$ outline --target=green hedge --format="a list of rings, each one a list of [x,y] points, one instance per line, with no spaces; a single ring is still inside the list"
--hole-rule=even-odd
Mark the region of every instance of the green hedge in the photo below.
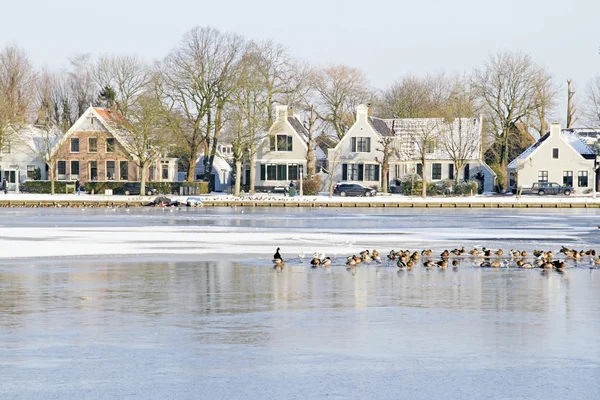
[[[195,186],[200,188],[200,194],[207,194],[209,186],[208,182],[147,182],[145,185],[157,189],[159,193],[167,194],[180,193],[180,186]],[[94,182],[87,182],[83,184],[85,191],[90,194],[93,189],[95,193],[103,193],[107,189],[115,190],[123,187],[124,182],[114,181],[96,181]],[[51,193],[51,181],[42,181],[30,180],[21,184],[20,187],[23,192],[34,193]],[[55,193],[58,194],[66,193],[66,184],[74,185],[76,181],[54,181]]]
[[[461,182],[457,184],[450,180],[446,180],[439,182],[427,182],[427,196],[468,196],[478,193],[478,185],[477,181],[471,180],[465,182]],[[401,189],[401,193],[411,196],[420,196],[422,191],[422,181],[420,180],[413,181],[408,179],[406,180],[397,182]]]

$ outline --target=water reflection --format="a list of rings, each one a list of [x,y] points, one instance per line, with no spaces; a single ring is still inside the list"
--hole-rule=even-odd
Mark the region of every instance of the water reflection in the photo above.
[[[187,380],[205,383],[235,378],[239,371],[265,385],[275,385],[288,395],[272,374],[266,372],[274,362],[300,381],[301,374],[321,374],[328,370],[341,370],[351,364],[362,375],[374,365],[388,366],[378,371],[383,374],[399,367],[426,373],[444,366],[457,368],[443,371],[443,376],[452,375],[467,363],[472,370],[499,369],[509,380],[525,372],[513,366],[523,354],[522,364],[537,371],[560,358],[564,379],[581,379],[587,375],[576,369],[583,363],[598,368],[600,361],[596,341],[591,342],[600,328],[600,271],[573,267],[562,274],[553,271],[467,268],[429,271],[421,267],[406,272],[389,267],[358,267],[348,272],[345,267],[313,268],[292,263],[278,273],[270,265],[221,262],[186,263],[178,262],[154,263],[121,262],[109,260],[6,265],[0,268],[0,370],[10,383],[0,388],[0,398],[22,393],[25,382],[21,374],[29,369],[44,373],[47,386],[33,384],[31,398],[41,398],[49,390],[61,398],[80,389],[77,383],[95,364],[97,380],[88,384],[118,398],[124,394],[109,386],[115,365],[120,370],[139,369],[137,378],[154,383],[158,370],[165,387],[143,398],[158,398],[159,393],[168,397],[168,387],[177,387]],[[451,398],[451,380],[431,393],[443,398]],[[381,383],[374,382],[363,387],[372,395]],[[62,385],[47,382],[64,382],[67,375],[75,379]],[[303,388],[311,399],[319,394]],[[195,398],[182,394],[179,398]]]

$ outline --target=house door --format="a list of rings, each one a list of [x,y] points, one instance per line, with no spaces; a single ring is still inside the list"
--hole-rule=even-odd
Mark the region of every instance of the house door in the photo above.
[[[7,189],[10,190],[15,190],[16,176],[16,171],[14,170],[5,170],[3,176],[4,179],[6,179],[7,185]]]

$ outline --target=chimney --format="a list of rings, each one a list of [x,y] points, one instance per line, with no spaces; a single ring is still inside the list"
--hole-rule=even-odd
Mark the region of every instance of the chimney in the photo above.
[[[557,136],[559,135],[561,131],[561,127],[560,123],[552,123],[550,126],[550,136]]]
[[[366,119],[367,118],[369,113],[369,109],[366,105],[362,104],[361,104],[357,106],[357,118],[356,116],[357,121]]]
[[[283,105],[277,105],[276,107],[275,105],[276,115],[276,120],[278,121],[282,121],[286,119],[287,113],[287,106]]]
[[[372,117],[373,115],[373,108],[371,103],[367,103],[368,111],[368,117]]]
[[[289,105],[287,109],[287,116],[290,117],[294,117],[294,110],[292,105]]]

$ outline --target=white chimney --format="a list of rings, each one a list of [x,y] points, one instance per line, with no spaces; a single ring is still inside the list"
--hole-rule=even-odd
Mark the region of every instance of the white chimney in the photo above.
[[[550,127],[550,136],[556,136],[560,135],[561,131],[561,127],[560,123],[552,123]]]
[[[364,120],[368,117],[369,111],[369,107],[363,104],[360,104],[357,108],[357,121]]]
[[[278,121],[282,121],[286,119],[287,115],[288,108],[287,105],[277,105],[276,107],[275,105],[276,115],[276,120]]]

